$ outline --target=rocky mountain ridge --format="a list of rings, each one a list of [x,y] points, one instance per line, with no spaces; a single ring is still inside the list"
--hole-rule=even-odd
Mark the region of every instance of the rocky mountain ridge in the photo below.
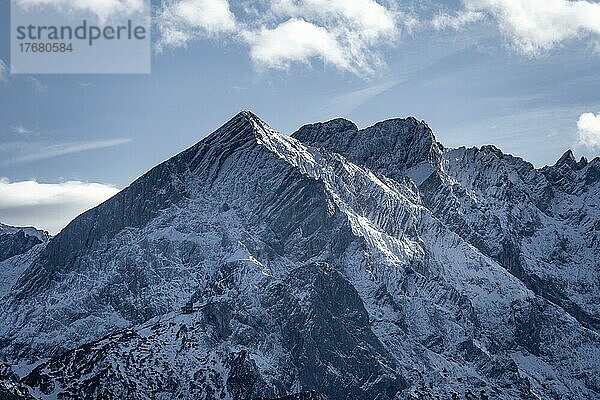
[[[0,223],[0,262],[1,262],[12,257],[26,252],[35,246],[44,243],[48,241],[50,237],[47,232],[31,227],[16,227],[3,224]]]
[[[9,234],[14,234],[22,231],[25,235],[34,237],[38,239],[39,241],[44,242],[50,239],[50,235],[47,231],[41,230],[31,226],[27,227],[18,227],[0,223],[0,235]]]
[[[532,399],[541,398],[591,399],[600,393],[600,338],[598,332],[598,160],[574,162],[569,156],[542,171],[493,147],[445,149],[424,122],[410,118],[385,121],[363,130],[343,119],[303,127],[289,138],[274,131],[252,113],[242,112],[202,141],[148,172],[107,202],[81,215],[47,244],[0,263],[18,272],[0,302],[0,355],[18,374],[35,398],[202,398],[206,399],[319,398],[339,399],[464,398]]]

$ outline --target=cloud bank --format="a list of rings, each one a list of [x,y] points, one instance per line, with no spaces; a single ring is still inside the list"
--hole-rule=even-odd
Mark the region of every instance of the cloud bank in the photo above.
[[[592,149],[600,149],[600,114],[588,113],[582,113],[577,123],[578,131],[578,143]]]
[[[46,230],[52,234],[56,234],[74,218],[83,212],[103,202],[117,193],[118,189],[114,186],[97,183],[91,183],[76,181],[70,181],[59,183],[40,183],[34,180],[16,182],[12,182],[5,178],[0,178],[0,222],[18,226],[34,226],[40,229]]]
[[[251,60],[260,68],[286,69],[295,63],[308,64],[317,59],[340,70],[363,76],[372,76],[383,64],[382,49],[396,42],[403,27],[410,31],[420,24],[412,14],[400,11],[401,6],[408,10],[410,5],[380,0],[269,0],[248,2],[242,11],[232,12],[230,2],[226,0],[167,0],[159,17],[160,47],[177,47],[202,34],[213,36],[224,33],[248,46]],[[450,29],[459,30],[476,23],[495,23],[502,34],[519,53],[534,57],[560,46],[569,40],[586,38],[600,44],[600,3],[584,0],[462,0],[462,9],[434,14],[428,26],[436,30]],[[210,23],[203,19],[203,14],[211,17]],[[262,9],[255,4],[263,4]]]
[[[362,76],[372,76],[385,65],[381,51],[397,42],[401,30],[446,29],[459,30],[476,23],[493,23],[517,51],[528,56],[535,57],[575,39],[589,39],[600,48],[600,3],[589,0],[461,0],[462,7],[451,12],[436,13],[436,3],[401,2],[390,0],[253,0],[240,3],[227,0],[161,0],[152,11],[157,33],[156,48],[159,52],[169,48],[185,47],[193,40],[200,38],[227,39],[247,46],[251,60],[260,69],[287,69],[296,63],[306,65],[318,60],[341,71],[346,71]],[[20,6],[51,6],[68,11],[91,11],[101,19],[143,9],[145,0],[16,0]],[[427,14],[429,23],[420,24],[414,15],[414,10]],[[0,64],[0,81],[2,73]]]
[[[50,145],[39,143],[21,142],[5,143],[0,146],[0,154],[4,153],[2,162],[0,160],[0,165],[4,165],[17,164],[38,161],[81,152],[117,146],[131,142],[131,138],[116,138],[114,139],[99,140],[84,142],[69,142]],[[22,135],[34,132],[22,127],[15,127],[12,131]]]

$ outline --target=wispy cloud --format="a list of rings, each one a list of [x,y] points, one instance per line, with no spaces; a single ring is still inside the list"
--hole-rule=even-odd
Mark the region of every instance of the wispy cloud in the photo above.
[[[5,143],[0,148],[0,152],[5,152],[4,160],[0,164],[6,165],[24,163],[48,159],[70,154],[116,146],[128,143],[133,140],[129,138],[116,138],[114,139],[100,140],[84,142],[69,142],[49,145],[40,143],[19,142],[17,143]]]
[[[465,11],[460,11],[454,14],[441,13],[435,16],[432,22],[433,27],[438,30],[450,28],[457,30],[461,29],[468,25],[481,21],[485,18],[485,14],[478,11],[467,10]]]
[[[600,35],[600,3],[582,0],[463,0],[465,10],[454,16],[439,16],[434,20],[434,24],[441,28],[446,27],[458,28],[465,25],[475,19],[480,18],[482,14],[489,15],[497,24],[500,30],[510,41],[518,51],[530,56],[535,56],[552,49],[571,39],[580,39],[592,36],[597,43]]]
[[[16,134],[24,136],[33,134],[35,131],[31,129],[25,127],[21,125],[18,125],[13,127],[12,126],[11,131]]]
[[[12,182],[5,178],[0,178],[0,221],[14,226],[34,226],[48,231],[52,234],[56,234],[76,216],[108,199],[118,192],[117,188],[111,185],[74,181],[69,181],[57,183],[40,183],[34,180]]]
[[[600,149],[600,113],[596,114],[592,113],[584,113],[580,115],[577,123],[578,131],[578,143],[587,147],[591,149]]]
[[[318,119],[346,116],[363,104],[385,92],[402,82],[399,80],[393,80],[374,85],[361,89],[336,96],[325,103],[318,111],[318,115],[312,117]]]

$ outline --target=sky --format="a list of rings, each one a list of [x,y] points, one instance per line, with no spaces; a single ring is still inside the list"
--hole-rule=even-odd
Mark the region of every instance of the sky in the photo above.
[[[596,1],[546,0],[459,0],[455,1],[333,0],[161,0],[152,2],[152,73],[136,75],[16,75],[10,74],[9,0],[0,1],[0,222],[16,225],[33,225],[56,233],[73,217],[116,193],[153,166],[199,141],[241,110],[251,110],[281,133],[290,134],[304,124],[344,116],[363,128],[383,119],[412,116],[426,121],[446,147],[494,145],[539,167],[553,163],[570,147],[578,158],[600,156],[600,3]],[[12,0],[18,4],[37,4],[71,11],[83,7],[105,19],[144,0],[99,0],[91,3],[74,0]]]

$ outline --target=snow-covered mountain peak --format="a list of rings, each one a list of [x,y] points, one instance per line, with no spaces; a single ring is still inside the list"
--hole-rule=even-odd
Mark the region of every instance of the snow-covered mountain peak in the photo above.
[[[342,144],[346,145],[359,130],[357,126],[352,122],[343,118],[337,118],[329,121],[304,125],[296,132],[292,136],[306,143],[310,143],[324,147],[327,147],[327,144],[335,143],[339,145]]]
[[[389,119],[379,122],[372,126],[361,130],[353,122],[343,118],[338,118],[325,122],[304,125],[297,131],[292,136],[300,140],[304,143],[317,145],[332,150],[336,146],[338,151],[348,151],[349,147],[356,146],[361,142],[364,146],[374,146],[378,144],[377,140],[359,141],[370,133],[379,133],[374,139],[380,139],[385,138],[388,144],[398,143],[403,144],[424,142],[436,143],[434,134],[424,121],[420,121],[413,117]]]
[[[268,125],[252,112],[248,111],[241,111],[223,125],[200,142],[195,146],[199,146],[202,143],[209,143],[213,146],[220,145],[225,145],[230,148],[250,143],[256,143],[257,139],[265,135],[268,135],[274,132]]]
[[[583,168],[587,163],[587,159],[582,157],[578,163],[571,149],[568,149],[559,159],[553,166],[555,168],[559,168],[565,165],[572,169],[577,170]]]
[[[549,182],[567,192],[574,193],[588,190],[590,186],[597,184],[600,180],[600,158],[596,157],[589,162],[584,156],[577,162],[571,150],[567,150],[554,165],[542,167],[541,171]]]

